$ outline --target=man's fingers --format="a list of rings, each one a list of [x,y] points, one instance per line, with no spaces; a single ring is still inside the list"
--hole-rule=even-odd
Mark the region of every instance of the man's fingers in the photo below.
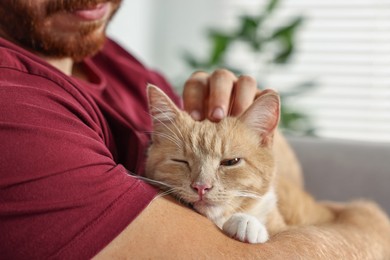
[[[191,75],[189,79],[185,83],[183,91],[184,109],[191,115],[193,119],[197,120],[201,120],[205,118],[205,114],[207,110],[207,105],[206,98],[208,94],[208,80],[209,74],[201,71],[197,71]]]
[[[228,115],[237,116],[243,113],[253,102],[253,101],[261,92],[256,89],[256,80],[249,76],[241,76],[238,78],[230,71],[223,69],[218,69],[210,75],[208,73],[200,71],[193,73],[185,83],[183,93],[184,109],[196,120],[202,120],[206,118],[212,121],[218,122],[219,121]]]
[[[234,88],[233,99],[230,110],[230,115],[235,116],[237,116],[241,114],[252,104],[254,99],[255,99],[257,91],[256,80],[253,78],[249,76],[240,76],[237,81]]]
[[[235,75],[231,72],[223,69],[219,69],[212,73],[209,79],[209,86],[208,109],[207,116],[210,120],[214,121],[218,121],[225,117],[228,113],[230,104],[233,87],[236,79]]]

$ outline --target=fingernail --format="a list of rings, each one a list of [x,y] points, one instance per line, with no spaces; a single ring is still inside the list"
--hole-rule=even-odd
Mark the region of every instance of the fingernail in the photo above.
[[[216,110],[215,108],[212,114],[212,118],[215,119],[220,120],[224,118],[224,112],[222,108],[221,107],[217,107]]]
[[[195,110],[191,112],[190,115],[194,120],[199,121],[201,120],[201,115],[199,111]]]

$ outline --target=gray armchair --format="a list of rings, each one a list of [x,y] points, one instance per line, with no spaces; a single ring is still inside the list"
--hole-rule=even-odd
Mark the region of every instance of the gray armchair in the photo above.
[[[360,198],[364,198],[376,201],[379,204],[390,214],[390,143],[383,144],[366,142],[360,142],[340,140],[303,137],[289,137],[288,140],[295,151],[298,159],[301,163],[304,176],[305,188],[319,200],[347,201]]]

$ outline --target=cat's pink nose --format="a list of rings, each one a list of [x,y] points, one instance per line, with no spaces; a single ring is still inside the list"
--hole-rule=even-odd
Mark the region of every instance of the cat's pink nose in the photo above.
[[[196,182],[191,185],[192,189],[198,193],[200,198],[202,198],[203,195],[207,192],[212,189],[213,186],[210,184],[204,183],[200,183]]]

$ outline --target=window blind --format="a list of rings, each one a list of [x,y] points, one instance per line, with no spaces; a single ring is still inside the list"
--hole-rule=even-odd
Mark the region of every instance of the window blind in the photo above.
[[[265,68],[258,65],[260,57],[253,57],[238,47],[230,54],[230,59],[264,82],[266,86],[282,91],[287,89],[295,84],[308,80],[314,80],[316,86],[303,94],[289,100],[289,105],[295,107],[309,115],[312,120],[318,136],[325,137],[361,140],[366,141],[390,142],[390,1],[372,0],[284,0],[280,4],[267,24],[269,28],[275,27],[299,15],[304,16],[304,21],[296,37],[297,50],[289,65],[285,66],[274,66]],[[224,15],[227,27],[236,25],[237,16],[244,14],[258,14],[260,9],[269,1],[259,0],[228,0]]]

